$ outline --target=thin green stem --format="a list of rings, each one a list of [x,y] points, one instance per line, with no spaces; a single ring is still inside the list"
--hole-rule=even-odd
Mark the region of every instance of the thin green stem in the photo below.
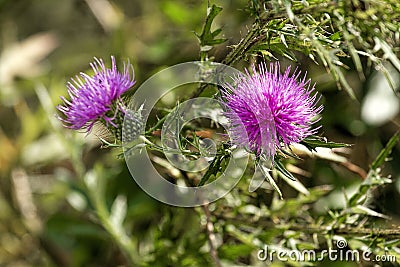
[[[167,116],[167,115],[158,120],[156,124],[151,128],[145,132],[146,135],[150,134],[154,131],[158,129],[163,123],[166,120]]]

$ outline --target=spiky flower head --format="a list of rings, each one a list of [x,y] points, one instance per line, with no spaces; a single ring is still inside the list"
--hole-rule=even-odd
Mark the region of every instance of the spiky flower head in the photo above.
[[[84,129],[89,133],[95,122],[100,121],[108,127],[118,128],[120,126],[115,123],[121,115],[120,112],[125,113],[124,107],[122,102],[121,95],[129,89],[135,84],[133,68],[129,61],[126,64],[125,62],[123,72],[118,72],[115,59],[112,55],[111,59],[112,63],[110,68],[106,67],[102,59],[94,58],[94,62],[89,64],[95,73],[91,76],[82,72],[69,82],[68,81],[67,87],[70,100],[62,97],[63,105],[60,105],[56,108],[64,114],[64,118],[60,118],[68,128],[77,130]]]
[[[316,93],[313,93],[315,87],[310,85],[310,80],[306,80],[305,75],[301,78],[301,72],[296,70],[291,75],[289,66],[282,75],[280,71],[280,67],[279,63],[271,63],[268,69],[265,63],[258,65],[258,73],[255,66],[252,67],[253,74],[250,74],[246,69],[246,73],[239,77],[236,77],[233,85],[227,84],[222,91],[223,97],[227,107],[225,113],[231,124],[231,136],[233,143],[245,147],[258,155],[263,154],[269,157],[274,157],[276,151],[293,143],[297,143],[306,137],[315,133],[317,129],[312,129],[312,124],[316,121],[316,117],[321,111],[323,107],[317,105]]]

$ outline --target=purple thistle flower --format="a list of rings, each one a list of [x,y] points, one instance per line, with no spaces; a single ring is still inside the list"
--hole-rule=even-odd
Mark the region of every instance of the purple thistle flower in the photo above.
[[[125,63],[123,72],[119,72],[116,65],[115,58],[111,55],[112,64],[111,68],[106,68],[102,59],[94,58],[94,62],[89,63],[94,72],[93,77],[81,72],[79,76],[67,83],[67,87],[70,100],[61,97],[63,104],[57,107],[65,116],[65,118],[58,118],[65,123],[67,127],[76,130],[85,128],[88,133],[96,121],[102,121],[107,126],[120,127],[113,121],[118,117],[117,114],[120,110],[125,113],[121,97],[121,95],[129,89],[135,84],[133,68],[129,61]],[[132,78],[129,72],[132,71]]]
[[[235,85],[225,85],[222,93],[228,109],[224,112],[231,124],[231,135],[233,143],[244,147],[258,155],[263,154],[273,158],[277,150],[292,143],[297,143],[309,135],[315,134],[318,128],[311,129],[312,124],[316,121],[316,117],[322,110],[323,106],[317,106],[316,94],[312,94],[314,90],[314,86],[310,86],[310,80],[306,80],[305,76],[298,82],[301,71],[296,71],[290,76],[290,65],[282,75],[280,72],[280,65],[271,63],[269,68],[264,64],[259,64],[259,73],[256,72],[256,68],[252,66],[253,74],[250,74],[246,69],[246,74],[235,78]]]

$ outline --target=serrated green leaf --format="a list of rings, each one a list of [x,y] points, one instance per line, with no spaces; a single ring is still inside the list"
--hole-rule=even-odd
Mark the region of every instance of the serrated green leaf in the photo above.
[[[213,21],[218,14],[222,11],[222,7],[216,6],[215,4],[208,8],[208,13],[205,24],[203,28],[202,32],[200,35],[196,34],[196,35],[199,39],[201,48],[202,47],[209,46],[211,46],[222,43],[226,41],[227,40],[222,38],[218,39],[213,39],[220,34],[222,30],[218,29],[212,32],[211,28]]]

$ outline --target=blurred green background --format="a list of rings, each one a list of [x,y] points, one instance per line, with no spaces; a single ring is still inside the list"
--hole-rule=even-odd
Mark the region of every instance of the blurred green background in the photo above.
[[[82,186],[89,170],[93,169],[102,184],[107,207],[112,207],[117,196],[125,195],[127,206],[124,227],[137,242],[139,251],[146,261],[156,266],[207,266],[211,264],[209,253],[204,247],[207,242],[204,226],[204,216],[196,209],[170,207],[154,200],[141,191],[131,177],[123,160],[116,157],[120,151],[103,148],[95,136],[76,133],[62,127],[55,117],[55,106],[61,102],[59,96],[66,95],[65,81],[79,72],[87,70],[94,56],[104,58],[108,63],[111,54],[122,60],[130,59],[134,66],[137,86],[163,67],[199,59],[199,44],[194,32],[200,33],[206,17],[207,1],[137,0],[57,0],[0,0],[0,266],[115,266],[127,264],[126,258],[101,225]],[[297,65],[311,77],[322,96],[324,107],[320,133],[330,140],[352,144],[351,148],[341,152],[349,161],[366,171],[373,160],[399,126],[399,100],[388,86],[384,77],[370,68],[363,82],[351,68],[345,75],[361,102],[357,103],[349,98],[344,91],[339,91],[331,77],[324,68],[301,56]],[[342,189],[350,190],[361,181],[360,176],[339,164],[320,159],[302,161],[299,166],[310,174],[297,177],[308,187],[328,184],[333,186],[333,192],[315,205],[315,213],[324,213],[329,208],[340,208],[344,200]],[[222,27],[227,42],[214,48],[210,53],[220,62],[230,50],[229,46],[237,44],[247,31],[253,20],[249,15],[246,1],[211,1],[223,7],[223,11],[214,22],[214,27]],[[400,151],[398,143],[392,154],[392,160],[385,165],[382,173],[391,174],[394,183],[381,189],[377,194],[378,204],[375,210],[393,217],[389,224],[398,225],[400,217]],[[220,254],[238,264],[245,264],[248,260],[222,250]],[[296,196],[292,189],[283,187],[284,195],[288,198]],[[392,70],[399,89],[399,74]],[[242,61],[235,66],[242,70],[246,63]],[[284,60],[283,65],[294,64]],[[246,249],[237,255],[249,253]]]

